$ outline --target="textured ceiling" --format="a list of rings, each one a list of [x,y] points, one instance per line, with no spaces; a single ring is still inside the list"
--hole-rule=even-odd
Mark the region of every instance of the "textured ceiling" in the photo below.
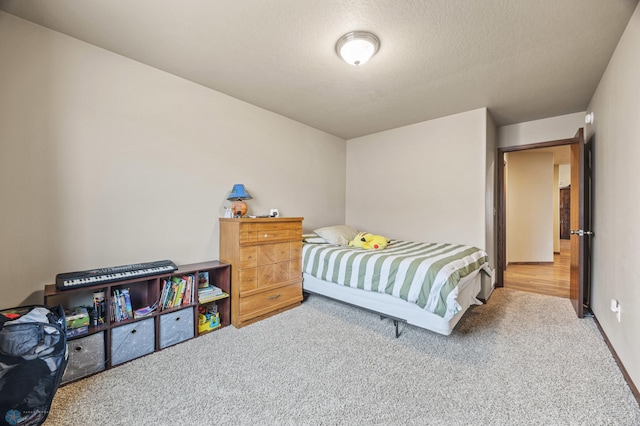
[[[486,106],[499,126],[585,110],[638,0],[405,0],[399,1],[355,0],[0,0],[1,10],[192,81],[346,139]],[[381,39],[381,51],[362,67],[353,67],[340,60],[335,52],[335,43],[346,31],[369,30]]]

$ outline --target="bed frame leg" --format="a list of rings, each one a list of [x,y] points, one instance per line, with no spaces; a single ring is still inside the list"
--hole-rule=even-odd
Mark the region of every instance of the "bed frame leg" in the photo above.
[[[393,319],[391,318],[395,327],[395,337],[398,338],[400,334],[399,329],[399,322],[397,319]],[[380,320],[383,320],[387,318],[386,316],[380,315]]]

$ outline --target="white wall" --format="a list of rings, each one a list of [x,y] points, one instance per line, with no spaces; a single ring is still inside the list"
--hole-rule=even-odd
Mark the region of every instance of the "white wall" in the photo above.
[[[637,335],[640,328],[640,311],[637,307],[640,297],[640,227],[637,222],[640,209],[640,193],[636,185],[640,180],[640,169],[638,165],[640,158],[640,95],[638,81],[640,74],[640,5],[635,11],[600,82],[589,106],[595,117],[594,125],[586,128],[586,138],[595,135],[595,172],[593,262],[592,310],[636,386],[640,388],[640,340]],[[609,309],[611,299],[619,300],[622,309],[620,323]]]
[[[484,249],[486,244],[485,226],[486,208],[485,204],[487,112],[484,108],[353,139],[347,141],[347,185],[346,222],[358,229],[399,239],[418,241],[437,241],[470,244]]]
[[[305,230],[328,223],[344,223],[346,141],[134,61],[0,12],[0,192],[4,204],[0,212],[0,268],[4,273],[0,285],[0,309],[30,303],[42,303],[43,284],[53,283],[57,273],[169,258],[182,264],[218,258],[218,218],[224,213],[225,198],[234,183],[244,183],[255,199],[248,201],[250,213],[267,213],[273,206],[286,216],[303,216]]]
[[[497,129],[494,121],[491,115],[487,112],[486,137],[486,174],[485,181],[486,185],[485,192],[485,214],[486,250],[489,255],[489,262],[492,269],[495,267],[496,260],[497,238],[496,232],[497,228],[497,207],[496,203],[497,185],[497,171],[496,167],[497,155]]]
[[[559,178],[558,187],[561,188],[565,187],[571,183],[571,165],[569,164],[561,164],[558,166],[559,170]]]
[[[553,154],[525,151],[506,153],[506,160],[508,171],[508,179],[506,187],[506,257],[507,263],[520,262],[553,262],[553,168]]]
[[[495,269],[497,253],[497,207],[496,203],[497,187],[497,171],[496,167],[497,155],[497,128],[491,115],[487,110],[486,119],[486,159],[485,182],[485,250],[489,256],[489,265],[492,270]],[[482,289],[478,296],[481,300],[487,300],[493,290],[495,283],[495,272],[490,276],[482,275]]]
[[[565,115],[504,126],[498,128],[498,148],[512,147],[569,138],[573,138],[579,128],[584,127],[584,122],[585,112],[579,112]]]

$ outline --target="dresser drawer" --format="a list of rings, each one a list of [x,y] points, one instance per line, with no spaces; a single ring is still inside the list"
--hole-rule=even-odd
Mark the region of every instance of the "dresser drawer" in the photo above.
[[[257,265],[259,266],[271,264],[281,262],[290,259],[290,242],[284,242],[282,243],[277,243],[267,244],[261,245],[257,247]]]
[[[302,276],[302,264],[300,260],[301,259],[297,259],[289,261],[289,266],[288,270],[289,276],[288,278],[291,280],[299,278],[303,277]]]
[[[239,231],[239,240],[242,244],[242,242],[255,242],[257,239],[257,224],[241,223]]]
[[[258,225],[257,236],[257,241],[266,241],[284,239],[288,239],[290,234],[290,229],[287,223],[265,223]]]
[[[300,282],[266,291],[255,295],[240,298],[240,319],[243,321],[257,316],[262,315],[297,302],[302,301],[302,287]]]
[[[302,243],[301,241],[299,242],[290,242],[290,259],[301,259],[302,257]]]
[[[290,229],[289,236],[292,238],[298,239],[302,240],[302,223],[300,222],[291,222],[287,225],[289,225],[289,231]]]
[[[247,269],[241,269],[238,273],[238,278],[239,292],[241,293],[252,290],[256,289],[258,284],[257,275],[257,268],[249,268]]]
[[[257,246],[252,246],[250,247],[241,247],[238,262],[238,266],[240,269],[249,268],[253,268],[257,266]]]
[[[284,283],[289,281],[289,261],[285,261],[277,263],[261,266],[257,268],[257,288],[263,288],[268,287]]]

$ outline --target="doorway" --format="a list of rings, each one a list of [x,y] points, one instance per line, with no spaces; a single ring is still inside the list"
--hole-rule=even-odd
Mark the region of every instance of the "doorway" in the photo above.
[[[539,223],[535,225],[537,218],[530,224],[520,222],[515,231],[513,223],[507,226],[507,192],[508,168],[505,162],[505,154],[519,152],[523,154],[548,153],[553,154],[554,167],[560,164],[571,164],[571,153],[570,144],[575,143],[575,138],[552,141],[509,148],[498,149],[498,243],[497,286],[565,298],[570,298],[570,277],[571,247],[569,240],[561,238],[561,232],[566,231],[568,239],[569,228],[568,216],[565,224],[561,216],[561,210],[565,206],[561,198],[560,182],[556,172],[553,186],[545,186],[548,192],[545,196],[554,197],[554,208],[547,211],[555,211],[556,217],[552,226],[547,221],[543,229],[539,229]],[[546,254],[540,260],[533,256],[533,260],[525,258],[520,259],[510,251],[511,257],[506,256],[508,243],[513,247],[520,237],[523,227],[535,228],[537,232],[547,235],[553,232],[551,253],[547,242],[543,249]],[[537,244],[525,236],[523,244]],[[512,160],[514,166],[522,164]],[[519,201],[514,196],[512,203]],[[566,188],[567,180],[562,183]],[[515,172],[511,176],[518,176]],[[516,156],[510,156],[514,160]],[[553,226],[553,230],[547,228]]]

